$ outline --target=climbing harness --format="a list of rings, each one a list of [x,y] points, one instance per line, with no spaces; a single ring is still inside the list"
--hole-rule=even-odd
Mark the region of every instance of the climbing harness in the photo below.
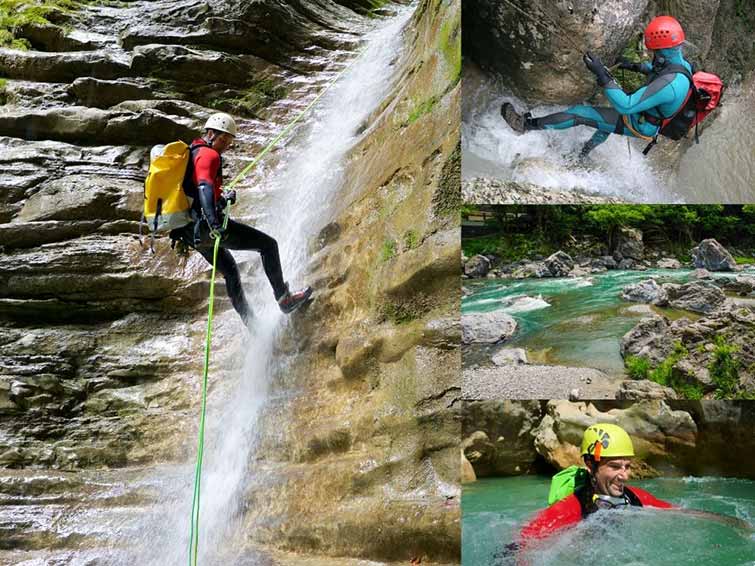
[[[208,379],[214,300],[214,292],[217,264],[217,258],[222,234],[227,228],[229,217],[229,212],[234,203],[230,203],[224,216],[222,228],[219,234],[216,230],[212,235],[215,240],[213,251],[213,255],[208,312],[202,385],[202,393],[201,412],[198,437],[198,444],[191,518],[189,557],[189,566],[197,566],[199,532],[201,472],[203,459]],[[367,48],[363,48],[324,88],[245,168],[229,183],[227,190],[231,189],[242,180],[249,172],[282,138],[288,134],[303,117],[338,80],[361,56]]]

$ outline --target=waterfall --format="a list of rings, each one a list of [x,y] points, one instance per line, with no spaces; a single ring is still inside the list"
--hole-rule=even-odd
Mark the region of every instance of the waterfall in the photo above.
[[[255,227],[275,237],[278,242],[284,275],[293,289],[305,286],[310,242],[333,216],[344,181],[345,157],[363,134],[361,126],[390,91],[398,70],[395,64],[404,48],[404,30],[417,5],[397,7],[397,14],[364,35],[363,47],[356,60],[342,63],[351,65],[295,131],[287,146],[277,151],[274,167],[260,169],[254,183],[269,196],[264,214],[256,214]],[[243,364],[232,384],[211,384],[207,418],[200,519],[199,564],[216,564],[221,556],[224,563],[241,563],[241,557],[233,556],[235,541],[243,542],[243,493],[255,471],[249,464],[258,439],[257,422],[261,410],[269,399],[271,378],[286,367],[287,360],[276,352],[276,344],[289,319],[280,313],[263,273],[244,283],[245,290],[255,314],[249,335],[243,342]],[[180,485],[174,486],[165,481],[167,491],[139,530],[138,564],[186,564],[193,479],[193,461],[170,479]],[[233,252],[237,261],[257,260],[253,252]]]

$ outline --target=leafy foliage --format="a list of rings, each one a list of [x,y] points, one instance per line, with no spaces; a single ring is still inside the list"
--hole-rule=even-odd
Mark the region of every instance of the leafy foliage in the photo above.
[[[739,377],[738,371],[741,363],[733,356],[740,349],[735,345],[727,344],[723,336],[720,335],[715,337],[714,343],[716,348],[713,351],[713,359],[708,368],[713,382],[717,385],[716,398],[729,398],[733,396],[737,388]]]

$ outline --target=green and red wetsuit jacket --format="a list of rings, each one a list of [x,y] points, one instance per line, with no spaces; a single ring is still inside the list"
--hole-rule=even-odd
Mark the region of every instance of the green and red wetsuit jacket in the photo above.
[[[555,503],[542,511],[520,531],[519,549],[535,541],[549,536],[564,528],[577,523],[595,510],[589,508],[587,501],[589,494],[585,493],[580,497],[579,491]],[[673,506],[668,502],[658,499],[646,491],[636,487],[625,487],[625,493],[632,506],[642,506],[667,509]]]

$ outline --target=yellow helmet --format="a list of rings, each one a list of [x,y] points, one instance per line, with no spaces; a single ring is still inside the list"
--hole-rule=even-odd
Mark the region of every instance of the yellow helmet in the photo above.
[[[582,456],[592,456],[595,461],[599,461],[602,457],[632,457],[635,455],[631,439],[627,432],[622,428],[613,424],[606,424],[598,423],[587,428],[584,433],[581,448],[581,452]]]

